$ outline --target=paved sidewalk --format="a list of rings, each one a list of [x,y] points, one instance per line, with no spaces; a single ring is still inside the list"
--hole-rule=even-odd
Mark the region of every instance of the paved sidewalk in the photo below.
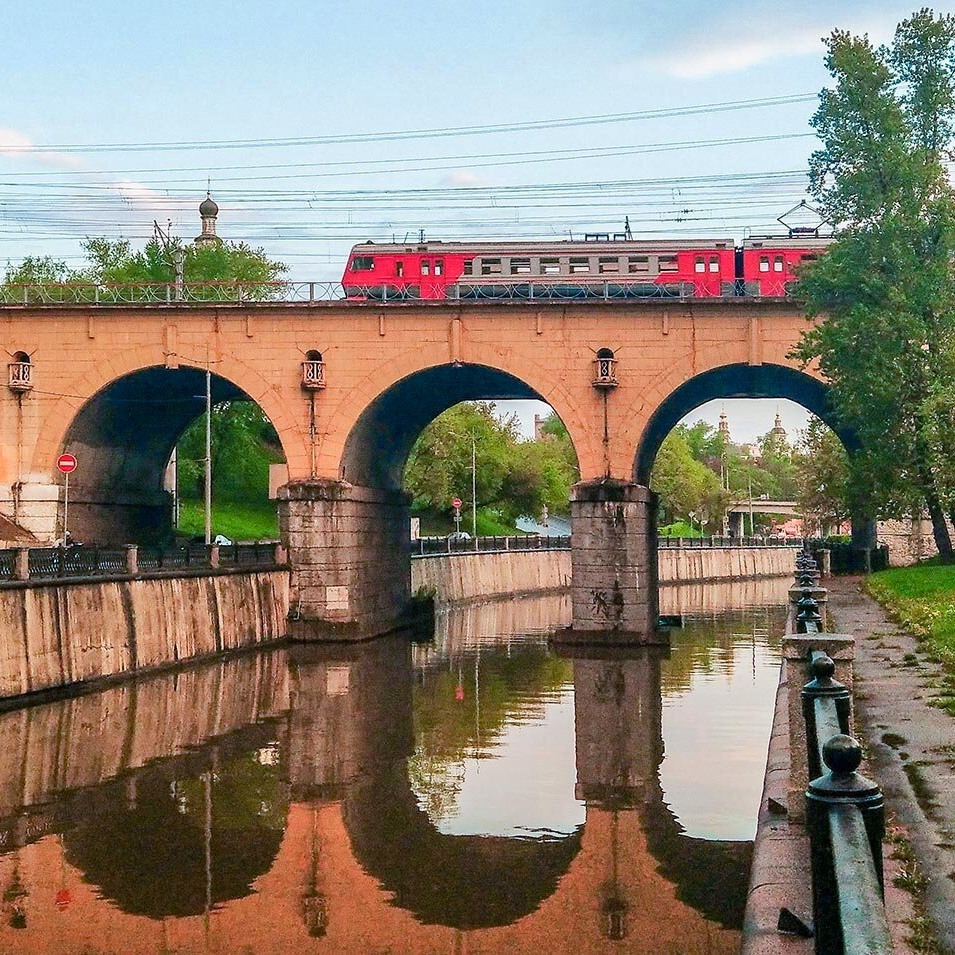
[[[905,831],[928,882],[925,897],[926,910],[944,953],[955,955],[955,719],[928,703],[938,692],[943,668],[929,661],[916,640],[891,621],[880,606],[860,590],[861,577],[831,577],[823,582],[829,590],[830,630],[856,635],[854,685],[856,732],[867,748],[867,760],[861,770],[878,780],[884,791],[888,810]],[[887,908],[894,909],[887,884]]]

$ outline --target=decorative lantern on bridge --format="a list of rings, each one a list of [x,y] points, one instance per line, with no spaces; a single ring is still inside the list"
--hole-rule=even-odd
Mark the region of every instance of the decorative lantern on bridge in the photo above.
[[[306,354],[306,358],[302,363],[302,388],[311,391],[324,389],[326,385],[323,359],[321,353],[315,350],[309,350]]]
[[[594,360],[595,373],[592,385],[597,389],[604,390],[615,388],[618,384],[616,373],[616,365],[617,361],[612,350],[608,348],[603,348],[598,351]]]
[[[14,356],[14,360],[8,364],[8,388],[14,393],[25,393],[33,389],[32,366],[30,356],[23,352],[17,352]]]

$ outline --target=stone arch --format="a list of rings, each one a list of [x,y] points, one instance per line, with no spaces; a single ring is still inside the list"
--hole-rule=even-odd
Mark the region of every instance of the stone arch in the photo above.
[[[80,541],[146,541],[166,536],[171,526],[171,499],[162,486],[165,467],[174,445],[189,423],[204,411],[205,403],[205,369],[184,363],[172,369],[164,364],[141,366],[110,379],[83,402],[70,398],[72,412],[60,423],[60,445],[51,451],[70,450],[81,461],[71,492],[71,525]],[[228,400],[257,400],[254,396],[224,375],[220,365],[233,363],[219,362],[211,378],[212,403]],[[282,414],[276,430],[283,445],[291,429],[281,427]],[[254,390],[268,400],[274,397],[268,388]],[[51,428],[44,437],[52,442]]]
[[[706,401],[722,398],[786,398],[796,402],[826,422],[849,449],[855,446],[854,436],[835,421],[828,395],[828,387],[821,380],[795,368],[771,364],[752,365],[739,363],[716,367],[688,379],[671,392],[652,412],[637,447],[633,467],[634,480],[641,485],[648,485],[653,462],[664,439],[681,418]]]
[[[31,469],[38,474],[51,473],[57,455],[65,449],[64,444],[72,422],[83,406],[119,379],[149,368],[166,367],[164,356],[153,346],[144,346],[111,355],[108,360],[99,361],[82,375],[69,382],[42,421],[31,461]],[[303,413],[298,422],[283,397],[282,392],[247,363],[225,354],[215,359],[216,376],[228,381],[261,407],[277,430],[287,461],[303,468],[308,459],[306,421]],[[181,361],[175,368],[191,368],[204,371],[199,365]]]
[[[469,363],[460,365],[446,364],[419,367],[399,378],[365,404],[344,441],[339,464],[339,476],[347,482],[392,490],[400,489],[404,465],[418,435],[439,414],[461,401],[478,400],[530,399],[548,401],[548,397],[508,371],[488,365]],[[572,441],[576,437],[568,425]]]

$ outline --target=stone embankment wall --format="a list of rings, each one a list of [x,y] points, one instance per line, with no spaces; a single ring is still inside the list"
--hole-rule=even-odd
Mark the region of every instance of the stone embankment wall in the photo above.
[[[931,521],[927,518],[913,518],[911,519],[879,521],[877,525],[877,538],[879,542],[887,544],[889,553],[889,565],[893,567],[908,566],[935,556],[938,552],[933,533]],[[954,530],[949,523],[949,531]]]
[[[289,605],[289,571],[277,570],[260,572],[226,572],[192,576],[37,583],[0,589],[0,700],[147,670],[271,642],[286,637]],[[440,602],[471,601],[522,594],[557,592],[569,587],[570,551],[513,551],[423,558],[412,562],[412,590],[434,590]],[[719,550],[660,551],[660,582],[692,582],[792,575],[794,557],[792,549],[729,549]]]
[[[51,583],[4,589],[0,594],[0,699],[137,671],[278,640],[287,633],[288,571],[223,573],[213,575],[85,582]]]
[[[514,594],[556,591],[569,586],[571,571],[570,551],[510,551],[505,552],[426,557],[412,560],[412,591],[433,589],[441,602],[476,600]],[[659,583],[698,583],[758,578],[791,577],[794,569],[795,550],[791,548],[675,548],[659,550]]]

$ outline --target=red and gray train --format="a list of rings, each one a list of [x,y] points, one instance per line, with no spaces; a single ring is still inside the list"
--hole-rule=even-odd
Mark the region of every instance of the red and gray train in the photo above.
[[[784,297],[796,277],[796,267],[805,259],[818,256],[831,240],[814,236],[791,235],[783,238],[750,238],[738,246],[733,239],[642,240],[596,235],[581,241],[427,242],[380,244],[370,242],[353,246],[341,281],[348,299],[388,301],[415,300],[527,298],[673,298]]]

